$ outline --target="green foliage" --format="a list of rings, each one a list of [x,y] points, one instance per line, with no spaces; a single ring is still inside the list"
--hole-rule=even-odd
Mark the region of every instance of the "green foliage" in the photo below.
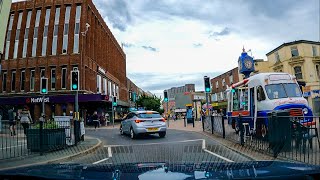
[[[161,103],[161,99],[157,97],[154,95],[151,97],[145,95],[141,95],[137,100],[136,102],[138,106],[143,107],[145,107],[147,111],[148,110],[152,110],[160,112],[161,111],[160,109]]]
[[[55,129],[59,128],[59,125],[54,121],[47,121],[49,122],[44,122],[43,127],[43,129]],[[38,129],[40,129],[40,123],[36,124],[35,128]]]

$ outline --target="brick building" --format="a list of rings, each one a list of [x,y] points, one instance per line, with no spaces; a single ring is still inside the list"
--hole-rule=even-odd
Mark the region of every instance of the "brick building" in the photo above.
[[[213,103],[213,107],[216,108],[226,108],[227,104],[226,94],[225,91],[227,88],[227,86],[231,86],[233,84],[237,82],[239,82],[239,76],[238,67],[236,67],[231,70],[224,73],[211,79],[211,83],[212,91],[211,100]]]
[[[91,0],[35,0],[12,3],[6,36],[4,55],[1,60],[2,70],[0,81],[0,104],[2,109],[4,105],[13,105],[21,109],[26,103],[29,107],[34,118],[38,119],[40,115],[42,98],[39,92],[41,76],[48,78],[49,87],[48,95],[46,95],[46,113],[48,117],[55,115],[70,115],[74,109],[74,92],[70,91],[70,71],[77,69],[80,73],[80,80],[79,103],[81,112],[92,111],[98,109],[99,112],[111,110],[110,96],[118,96],[118,107],[128,107],[128,96],[126,70],[126,56],[108,27]]]

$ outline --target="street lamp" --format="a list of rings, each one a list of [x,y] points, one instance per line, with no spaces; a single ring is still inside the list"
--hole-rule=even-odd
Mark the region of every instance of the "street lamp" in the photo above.
[[[82,42],[81,57],[81,74],[83,78],[81,85],[81,88],[84,89],[84,83],[85,79],[84,75],[85,77],[84,70],[83,59],[84,43],[84,37],[86,37],[86,35],[89,29],[90,25],[89,23],[86,23],[86,30],[83,32],[81,32],[82,38]]]

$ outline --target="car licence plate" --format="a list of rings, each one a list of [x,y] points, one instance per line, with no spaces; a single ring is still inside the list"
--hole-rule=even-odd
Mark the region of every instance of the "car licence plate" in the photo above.
[[[159,128],[147,128],[148,132],[157,131],[158,131]]]

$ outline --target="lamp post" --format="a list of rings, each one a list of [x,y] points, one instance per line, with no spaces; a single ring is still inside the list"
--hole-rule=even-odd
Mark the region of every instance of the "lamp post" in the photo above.
[[[84,84],[85,84],[84,82],[85,80],[84,75],[85,77],[84,70],[83,58],[84,46],[85,41],[84,43],[84,37],[86,37],[86,35],[89,29],[90,25],[91,24],[86,23],[86,30],[83,32],[81,32],[82,37],[82,41],[81,54],[81,75],[83,78],[83,80],[81,82],[81,88],[84,89]]]

